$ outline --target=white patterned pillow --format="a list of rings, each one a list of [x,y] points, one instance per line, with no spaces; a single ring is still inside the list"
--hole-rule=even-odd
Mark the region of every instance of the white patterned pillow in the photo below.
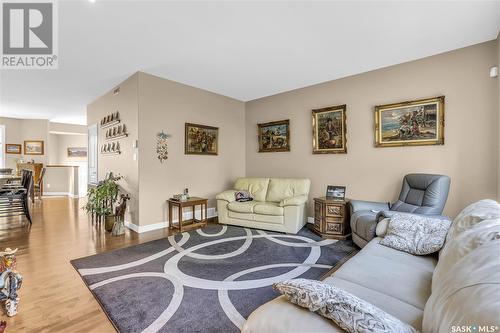
[[[427,217],[418,215],[402,214],[397,214],[392,216],[387,229],[387,233],[380,243],[380,244],[415,255],[427,255],[439,251],[445,242],[446,236],[451,224],[450,220]]]
[[[378,333],[416,333],[415,329],[409,325],[367,302],[343,290],[327,284],[318,281],[306,279],[293,279],[273,284],[274,289],[285,296],[289,301],[293,303],[317,313],[331,320],[340,327],[350,333],[361,333],[365,332]]]

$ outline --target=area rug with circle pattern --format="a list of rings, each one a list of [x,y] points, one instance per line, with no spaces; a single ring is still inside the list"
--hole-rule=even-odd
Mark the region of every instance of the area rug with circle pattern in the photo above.
[[[217,224],[210,224],[204,228],[109,252],[74,260],[71,262],[119,332],[238,332],[253,310],[279,295],[270,286],[275,282],[293,278],[305,278],[318,279],[355,250],[351,241],[324,240],[304,227],[297,235],[286,234]]]

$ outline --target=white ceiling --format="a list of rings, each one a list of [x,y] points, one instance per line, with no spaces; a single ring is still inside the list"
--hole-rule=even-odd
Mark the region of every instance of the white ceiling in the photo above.
[[[245,101],[436,54],[494,39],[498,35],[500,20],[500,1],[411,1],[261,2],[224,2],[108,1],[98,0],[94,3],[83,1],[59,1],[59,70],[1,71],[0,115],[21,118],[46,118],[53,121],[84,124],[87,104],[135,72],[139,70]]]

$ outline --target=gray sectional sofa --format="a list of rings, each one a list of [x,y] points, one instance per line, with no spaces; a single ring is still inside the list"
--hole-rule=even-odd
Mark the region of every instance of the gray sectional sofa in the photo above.
[[[329,277],[323,281],[345,290],[369,302],[420,331],[427,332],[451,332],[453,327],[464,326],[500,326],[500,205],[492,200],[484,200],[467,207],[454,221],[438,259],[438,255],[418,256],[399,251],[379,244],[386,231],[387,219],[377,225],[377,237],[371,240],[359,253],[349,260]],[[251,314],[241,331],[245,333],[314,332],[340,332],[344,331],[331,321],[289,302],[282,296],[261,306]]]

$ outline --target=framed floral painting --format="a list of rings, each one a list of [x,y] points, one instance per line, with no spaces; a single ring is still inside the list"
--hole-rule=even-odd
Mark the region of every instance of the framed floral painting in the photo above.
[[[444,105],[445,97],[441,96],[432,98],[384,105],[375,106],[375,147],[381,147],[407,146],[410,145],[444,145]]]
[[[313,154],[328,154],[347,153],[346,138],[346,104],[318,109],[312,110],[313,142]]]

